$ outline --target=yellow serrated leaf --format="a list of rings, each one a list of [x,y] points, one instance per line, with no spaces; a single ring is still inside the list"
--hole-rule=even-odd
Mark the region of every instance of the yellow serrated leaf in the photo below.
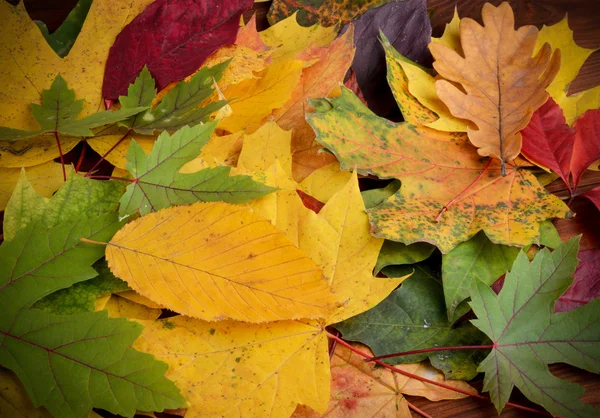
[[[288,59],[275,62],[267,67],[264,71],[259,74],[259,78],[248,79],[230,86],[223,90],[224,95],[229,101],[233,115],[220,122],[219,128],[232,133],[242,130],[252,132],[258,128],[266,117],[274,110],[282,106],[289,98],[300,77],[302,70],[302,61]]]
[[[273,60],[292,59],[312,45],[317,46],[325,46],[330,44],[335,38],[339,29],[337,25],[328,27],[324,27],[318,24],[308,27],[304,27],[298,24],[297,19],[297,13],[296,13],[280,21],[263,31],[258,33],[265,44],[274,50],[272,55]]]
[[[303,212],[300,221],[300,235],[299,248],[321,266],[325,277],[331,285],[337,301],[345,304],[327,319],[327,323],[336,323],[367,310],[383,300],[408,276],[396,279],[374,278],[372,272],[384,240],[371,236],[368,219],[358,185],[357,175],[354,173],[346,185],[328,201],[318,214],[311,211]]]
[[[56,190],[64,183],[61,165],[52,161],[39,165],[26,168],[26,172],[27,178],[38,194],[44,197],[51,197]],[[18,181],[21,172],[21,168],[4,168],[0,167],[0,210],[4,210],[9,200]]]
[[[324,412],[329,398],[329,381],[330,377],[327,341],[322,325],[313,321],[281,321],[258,325],[231,321],[207,322],[187,317],[176,317],[158,321],[141,321],[145,328],[134,344],[134,348],[152,354],[170,366],[165,376],[175,382],[188,402],[187,418],[212,416],[235,417],[243,416],[264,417],[288,417],[299,403],[309,405],[316,410]]]
[[[556,77],[547,89],[550,95],[562,109],[568,124],[572,125],[577,118],[588,110],[600,108],[600,85],[567,97],[569,85],[576,77],[584,63],[595,50],[579,47],[573,39],[573,32],[569,27],[566,15],[562,20],[554,25],[548,26],[544,25],[539,33],[534,51],[535,55],[546,42],[555,50],[559,49],[561,53],[561,67]]]
[[[217,202],[174,207],[149,214],[128,224],[118,232],[107,246],[106,257],[112,272],[139,293],[176,312],[206,320],[216,320],[228,318],[250,322],[262,322],[285,319],[310,318],[324,318],[335,308],[331,291],[318,266],[295,247],[283,233],[277,231],[270,223],[243,207]]]
[[[257,131],[250,135],[246,135],[244,139],[244,145],[241,151],[238,162],[238,168],[244,169],[249,171],[264,172],[277,160],[286,174],[291,178],[292,174],[291,140],[292,132],[281,128],[273,121],[269,121],[260,127]]]

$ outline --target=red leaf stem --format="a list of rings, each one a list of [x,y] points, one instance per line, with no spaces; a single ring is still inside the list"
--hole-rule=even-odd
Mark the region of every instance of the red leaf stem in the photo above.
[[[434,418],[411,403],[407,401],[407,404],[409,408],[420,415],[425,418]]]
[[[110,154],[122,141],[126,139],[128,135],[132,132],[132,129],[129,129],[106,153],[102,156],[101,156],[100,160],[96,162],[96,163],[88,172],[85,177],[92,178],[91,173],[105,160],[106,156]]]
[[[58,147],[61,164],[63,175],[63,180],[66,181],[67,177],[66,178],[66,173],[64,157],[61,146],[58,134],[58,133],[55,129],[54,133],[57,144],[57,148]]]
[[[78,161],[75,168],[75,172],[78,173],[80,169],[82,163],[84,159],[88,146],[87,142],[85,141],[84,140],[82,150],[79,157]]]

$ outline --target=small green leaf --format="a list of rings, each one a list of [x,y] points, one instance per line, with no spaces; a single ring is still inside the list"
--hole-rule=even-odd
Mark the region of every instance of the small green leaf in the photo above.
[[[361,192],[361,193],[366,209],[370,209],[378,205],[396,193],[400,188],[401,184],[400,180],[395,179],[383,188],[368,190]]]
[[[136,108],[142,106],[146,106],[150,107],[156,96],[157,91],[155,87],[155,81],[148,70],[147,66],[144,66],[134,83],[130,84],[127,96],[119,96],[119,102],[124,109]],[[121,123],[130,129],[141,123],[141,119],[144,114],[137,113],[125,121]],[[150,110],[146,112],[151,112]]]
[[[202,108],[201,104],[214,93],[213,82],[220,80],[229,60],[211,67],[203,67],[187,81],[181,81],[166,94],[157,106],[136,117],[134,122],[131,126],[136,132],[146,134],[153,134],[157,131],[175,131],[185,126],[194,126],[208,121],[209,116],[225,105],[226,101],[211,102]],[[136,96],[146,100],[150,96],[150,92],[146,90],[146,81],[143,86],[136,87],[133,91],[129,90],[127,98],[131,96],[133,101]],[[137,79],[147,80],[150,72],[146,75],[143,71]]]
[[[243,203],[267,195],[276,189],[255,181],[248,175],[229,176],[230,168],[225,166],[204,169],[192,174],[179,174],[180,168],[198,155],[200,150],[208,141],[218,122],[211,122],[205,124],[182,128],[171,136],[166,131],[160,135],[148,157],[136,142],[132,141],[129,149],[127,168],[134,178],[134,182],[127,187],[125,194],[122,198],[119,213],[123,218],[139,210],[142,215],[174,205],[189,204],[200,201],[224,201],[230,203]]]
[[[448,253],[442,256],[442,277],[448,318],[452,323],[461,317],[466,312],[456,312],[461,302],[468,298],[472,281],[477,280],[482,281],[488,285],[492,285],[495,281],[508,271],[519,252],[519,248],[492,243],[483,232],[479,232],[475,237],[458,245]]]
[[[42,91],[42,105],[30,104],[32,114],[40,126],[39,131],[22,131],[4,127],[0,127],[0,139],[11,142],[31,136],[52,132],[79,137],[88,137],[93,136],[92,128],[120,121],[147,109],[147,106],[113,111],[105,111],[93,114],[81,119],[75,119],[83,109],[83,99],[75,101],[75,92],[68,88],[66,81],[58,73],[50,89]]]
[[[47,27],[43,22],[35,21],[48,43],[58,56],[63,57],[67,55],[74,44],[80,32],[93,0],[79,0],[77,4],[69,14],[57,30],[50,34]]]
[[[436,247],[430,244],[421,242],[408,245],[402,243],[386,240],[381,248],[377,262],[374,270],[374,274],[379,273],[383,268],[392,265],[414,264],[422,261],[426,259],[432,254]]]
[[[553,415],[569,417],[585,417],[598,416],[598,410],[579,401],[585,390],[578,385],[555,377],[547,368],[548,364],[562,362],[596,373],[600,371],[600,300],[595,300],[580,308],[564,313],[554,313],[554,303],[572,282],[572,275],[576,267],[580,236],[559,245],[552,253],[546,247],[536,255],[531,263],[524,252],[520,253],[506,277],[501,292],[497,295],[482,281],[474,281],[471,288],[471,305],[478,319],[471,322],[492,339],[495,347],[480,366],[478,371],[485,372],[484,385],[498,411],[502,411],[515,385],[532,401],[541,405]]]
[[[441,283],[434,273],[425,266],[418,264],[414,266],[407,265],[388,267],[383,270],[384,273],[393,275],[410,273],[411,270],[415,270],[415,274],[404,281],[401,286],[371,310],[370,310],[333,326],[341,332],[346,340],[359,341],[369,346],[376,356],[443,346],[468,345],[479,345],[485,336],[468,323],[455,327],[447,320]],[[445,352],[427,353],[391,358],[389,363],[417,362],[431,357],[447,373],[458,373],[451,368],[462,363],[464,375],[471,377],[475,374],[477,355],[455,351]],[[464,366],[469,363],[469,368]]]

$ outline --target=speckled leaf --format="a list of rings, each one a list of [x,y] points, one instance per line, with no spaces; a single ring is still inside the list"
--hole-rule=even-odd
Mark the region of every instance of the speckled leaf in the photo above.
[[[93,0],[79,0],[75,6],[67,16],[63,22],[57,29],[50,33],[45,23],[38,21],[34,22],[37,24],[48,43],[57,54],[61,58],[66,56],[69,52],[76,40],[86,19],[89,10]]]
[[[103,296],[118,292],[126,291],[130,289],[127,283],[115,277],[110,271],[105,260],[101,259],[93,265],[98,275],[92,279],[73,284],[71,287],[52,293],[34,304],[33,308],[42,310],[48,313],[64,315],[86,312],[93,312],[95,308],[96,299]]]
[[[393,292],[384,301],[368,311],[333,326],[342,332],[344,340],[359,341],[369,346],[376,356],[440,346],[451,346],[465,344],[471,345],[481,343],[482,333],[475,330],[471,324],[463,324],[458,327],[453,327],[446,317],[442,287],[438,279],[424,274],[406,279],[398,289]],[[471,353],[462,353],[458,351],[435,352],[385,359],[390,364],[421,361],[431,356],[440,362],[457,363],[473,362],[478,358]],[[410,270],[412,266],[403,266],[405,271]],[[476,369],[472,363],[471,370]]]
[[[383,268],[392,265],[414,264],[422,261],[426,259],[432,254],[435,249],[433,245],[423,242],[406,245],[402,243],[386,240],[383,245],[378,257],[374,270],[374,274],[379,273]]]
[[[356,75],[358,83],[371,110],[378,115],[385,116],[396,108],[394,98],[385,78],[386,72],[386,64],[385,53],[380,41],[380,33],[392,41],[391,45],[401,54],[409,59],[422,65],[431,64],[431,56],[427,48],[431,35],[431,25],[425,0],[408,0],[400,2],[391,2],[379,7],[369,10],[352,23],[355,27],[354,39],[356,47],[356,52],[352,67]]]
[[[435,131],[421,126],[416,127],[407,123],[395,124],[375,116],[348,90],[343,88],[340,98],[313,101],[318,111],[307,115],[307,119],[317,134],[317,140],[336,155],[344,169],[357,170],[361,174],[374,174],[382,178],[396,178],[402,180],[402,186],[398,192],[378,206],[367,210],[372,224],[372,233],[376,236],[409,244],[419,241],[432,243],[445,253],[483,229],[492,242],[507,245],[526,245],[539,240],[539,223],[549,218],[564,216],[569,212],[567,206],[555,196],[547,194],[532,174],[515,164],[507,166],[507,176],[502,176],[498,160],[482,159],[462,134]]]
[[[490,286],[499,278],[509,270],[519,251],[516,247],[494,244],[481,232],[469,240],[460,244],[448,253],[442,256],[442,274],[445,302],[448,318],[452,323],[458,319],[455,312],[460,303],[469,297],[471,285],[474,280],[479,280]]]
[[[130,145],[127,167],[135,181],[128,186],[122,198],[119,212],[121,216],[127,216],[139,210],[142,215],[174,205],[188,204],[200,201],[225,201],[231,203],[243,203],[270,193],[275,189],[256,182],[249,176],[229,176],[230,167],[223,166],[212,168],[207,168],[191,174],[180,174],[179,169],[197,156],[201,148],[208,142],[217,122],[211,122],[206,124],[182,128],[171,136],[166,131],[160,135],[148,156],[134,140]]]
[[[5,240],[11,240],[19,230],[33,222],[40,221],[46,228],[51,228],[60,223],[78,218],[82,213],[89,217],[98,216],[106,212],[116,211],[120,199],[124,190],[123,185],[118,182],[94,180],[77,175],[73,171],[68,179],[50,199],[44,199],[34,191],[24,172],[21,176],[16,191],[11,198],[5,212],[4,221]]]
[[[379,6],[391,0],[343,0],[334,2],[325,0],[274,0],[269,11],[267,16],[270,23],[273,24],[281,20],[298,12],[298,20],[301,25],[306,26],[310,26],[316,23],[320,23],[325,26],[332,26],[339,22],[347,23],[353,20],[371,8]]]
[[[519,254],[498,295],[480,281],[474,281],[471,290],[471,306],[478,319],[472,322],[492,339],[495,348],[481,364],[478,370],[485,373],[483,390],[488,392],[499,414],[508,400],[514,386],[532,401],[540,404],[552,414],[568,417],[588,417],[597,415],[597,410],[579,400],[585,391],[581,386],[555,377],[547,368],[548,363],[567,363],[596,373],[600,371],[600,354],[597,347],[600,342],[600,298],[570,312],[554,313],[553,304],[572,282],[571,276],[576,269],[579,236],[562,244],[552,252],[544,247],[535,257],[531,263],[524,251]]]

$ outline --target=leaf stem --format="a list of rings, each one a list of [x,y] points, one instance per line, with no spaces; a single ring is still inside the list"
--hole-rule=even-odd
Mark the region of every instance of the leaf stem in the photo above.
[[[131,127],[108,151],[104,154],[88,172],[85,177],[91,177],[91,174],[105,159],[122,141],[126,139],[128,135],[132,132],[132,131]]]
[[[473,182],[457,195],[448,203],[442,208],[438,214],[435,219],[436,222],[440,222],[441,217],[446,210],[457,201],[462,195],[476,184],[482,177],[487,171],[491,164],[492,160],[491,157],[486,166],[477,177]]]
[[[58,147],[61,164],[63,175],[63,180],[65,181],[67,180],[66,173],[64,158],[58,134],[58,130],[57,132],[55,129],[54,134],[57,143],[57,147]]]
[[[81,237],[80,240],[82,242],[88,243],[90,244],[103,245],[107,245],[109,244],[105,242],[101,242],[93,240],[88,239],[84,237]]]
[[[433,418],[433,417],[422,410],[418,408],[410,402],[406,401],[409,408],[420,415],[425,418]]]
[[[435,347],[424,349],[414,350],[403,352],[395,353],[367,358],[366,357],[365,361],[372,361],[395,357],[405,356],[424,353],[443,351],[456,350],[468,350],[487,349],[491,349],[495,347],[492,345],[476,345],[472,346],[459,346],[439,347]]]
[[[379,360],[372,360],[377,364],[395,372],[399,373],[405,376],[440,387],[463,394],[480,399],[489,400],[489,397],[457,388],[410,373]],[[326,331],[328,338],[333,339],[350,350],[359,355],[366,358],[371,358],[371,356],[357,349],[342,339]],[[545,411],[532,408],[510,402],[506,402],[506,405],[519,409],[530,412],[546,416],[553,416]]]
[[[133,183],[136,181],[133,179],[124,178],[120,177],[116,177],[105,175],[93,175],[89,176],[85,176],[92,179],[102,179],[115,180],[127,182],[132,183]]]
[[[86,153],[88,145],[86,141],[83,141],[83,147],[78,160],[77,164],[75,168],[75,172],[78,173],[80,169],[82,163]]]

